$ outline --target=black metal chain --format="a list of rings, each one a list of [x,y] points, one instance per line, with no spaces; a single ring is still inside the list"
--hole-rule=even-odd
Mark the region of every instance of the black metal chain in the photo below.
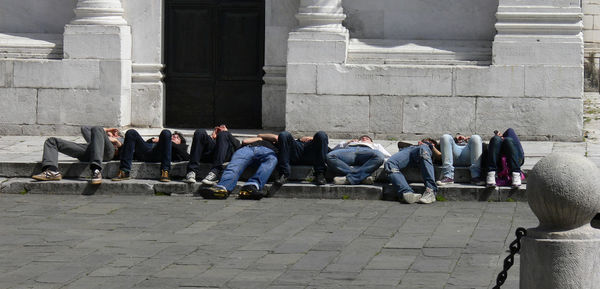
[[[493,287],[493,289],[499,289],[505,283],[507,276],[508,271],[514,263],[514,255],[520,251],[521,245],[520,241],[523,236],[526,236],[527,230],[519,226],[515,232],[516,238],[509,246],[510,254],[504,260],[503,269],[498,275],[496,282],[496,286]]]

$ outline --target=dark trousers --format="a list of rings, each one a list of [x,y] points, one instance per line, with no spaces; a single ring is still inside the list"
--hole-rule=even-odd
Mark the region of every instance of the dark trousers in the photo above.
[[[51,137],[46,140],[44,144],[42,165],[43,170],[50,169],[56,171],[58,170],[58,154],[59,152],[78,159],[83,162],[90,162],[90,169],[101,169],[102,161],[107,161],[113,158],[115,150],[106,133],[102,127],[95,126],[91,128],[89,143],[77,143],[58,138]],[[82,134],[84,129],[82,126]]]
[[[507,162],[511,172],[521,172],[520,167],[524,161],[524,156],[520,152],[515,142],[512,138],[508,137],[502,138],[498,136],[494,136],[490,141],[488,147],[488,171],[497,171],[498,165],[500,167],[501,155],[505,155],[507,159]]]
[[[211,138],[206,132],[205,130],[198,129],[194,133],[190,154],[190,159],[187,168],[187,172],[193,171],[198,174],[200,167],[200,162],[212,163],[211,171],[216,174],[220,174],[223,170],[223,163],[230,160],[236,148],[234,144],[239,142],[229,131],[223,131],[218,133],[216,139]]]
[[[294,139],[292,135],[289,132],[285,131],[279,134],[278,139],[278,146],[279,150],[278,159],[278,164],[277,168],[279,173],[288,176],[290,175],[291,168],[290,164],[297,165],[312,165],[314,169],[315,173],[324,173],[326,169],[326,164],[328,149],[328,137],[326,133],[322,131],[317,132],[314,136],[312,141],[305,143]]]
[[[146,162],[161,162],[161,170],[169,171],[171,166],[171,157],[172,149],[171,132],[168,130],[164,130],[159,134],[159,143],[146,143],[136,130],[131,129],[126,132],[124,142],[120,154],[120,169],[124,171],[130,171],[133,159]]]

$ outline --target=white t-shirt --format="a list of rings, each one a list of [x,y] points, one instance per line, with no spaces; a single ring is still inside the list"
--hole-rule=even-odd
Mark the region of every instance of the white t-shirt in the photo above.
[[[368,147],[375,150],[379,151],[384,154],[384,155],[386,159],[390,157],[391,157],[391,155],[382,145],[378,143],[368,142],[355,141],[351,142],[347,141],[342,141],[333,148],[332,150],[340,149],[350,147],[361,146]]]

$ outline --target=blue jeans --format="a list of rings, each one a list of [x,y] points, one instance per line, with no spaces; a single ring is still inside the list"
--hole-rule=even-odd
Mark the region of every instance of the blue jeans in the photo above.
[[[437,192],[437,186],[435,183],[431,149],[425,144],[417,146],[412,146],[401,149],[398,153],[394,154],[385,164],[384,167],[389,176],[391,182],[398,189],[397,192],[400,198],[405,193],[413,193],[404,176],[401,172],[401,169],[409,166],[414,167],[419,167],[426,188],[430,188]]]
[[[254,175],[246,182],[246,185],[251,184],[256,186],[258,190],[262,190],[276,166],[277,162],[277,157],[274,151],[268,148],[261,146],[246,146],[241,148],[234,153],[230,162],[225,169],[217,186],[224,188],[229,192],[233,191],[239,178],[246,168],[251,165],[258,165],[258,168]]]
[[[330,169],[331,167],[338,174],[345,175],[349,183],[354,185],[360,183],[369,176],[383,164],[385,157],[382,152],[363,146],[355,146],[342,149],[337,149],[327,154],[327,163]]]
[[[161,131],[158,143],[146,143],[135,129],[131,129],[126,132],[124,142],[120,154],[120,169],[124,171],[130,171],[133,159],[146,162],[161,162],[161,170],[169,171],[171,167],[171,157],[172,149],[171,132],[168,130]]]
[[[520,167],[524,161],[524,157],[521,153],[513,139],[509,137],[502,138],[498,136],[494,136],[490,141],[488,148],[488,171],[496,171],[500,161],[501,161],[501,155],[505,155],[511,172],[521,172]]]
[[[326,133],[322,131],[317,132],[314,136],[312,141],[305,143],[294,139],[292,135],[289,132],[285,131],[279,134],[278,139],[279,156],[277,168],[279,173],[289,177],[291,169],[290,163],[296,165],[312,165],[316,174],[325,172],[326,168],[326,158],[328,151],[328,137]]]
[[[454,166],[470,166],[471,178],[477,178],[481,176],[481,167],[482,141],[480,135],[472,135],[467,144],[462,146],[455,143],[453,137],[445,133],[440,140],[440,145],[442,157],[442,163],[441,172],[443,177],[454,178]]]

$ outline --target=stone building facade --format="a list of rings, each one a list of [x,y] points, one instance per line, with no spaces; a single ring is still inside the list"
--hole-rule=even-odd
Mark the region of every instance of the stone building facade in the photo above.
[[[232,54],[223,53],[224,59],[211,59],[212,70],[205,75],[184,64],[203,65],[203,55],[240,47],[240,34],[256,34],[262,41],[258,48],[262,54],[250,63],[261,65],[258,99],[259,122],[245,121],[243,110],[232,115],[232,120],[268,128],[285,129],[300,133],[322,130],[341,137],[370,132],[379,137],[413,137],[451,132],[490,134],[492,130],[512,127],[529,139],[581,139],[583,120],[584,40],[584,20],[580,0],[472,0],[450,1],[429,0],[260,0],[264,13],[249,12],[247,5],[232,7],[234,1],[210,0],[5,0],[0,18],[0,134],[72,134],[80,124],[147,127],[184,126],[185,122],[171,122],[172,116],[202,117],[192,98],[174,111],[167,108],[181,93],[197,98],[196,91],[212,91],[211,111],[218,116],[239,101],[246,108],[245,98],[223,101],[223,87],[242,87],[227,94],[238,95],[246,93],[247,74],[234,84],[236,73],[223,68]],[[196,52],[190,50],[202,41],[190,28],[216,24],[220,29],[207,32],[217,42]],[[247,26],[260,18],[259,33]],[[208,117],[205,128],[224,119]],[[193,19],[205,19],[212,19],[204,24],[192,23]],[[196,85],[209,78],[210,86]],[[182,48],[172,43],[193,43]],[[187,59],[168,60],[183,54]],[[168,70],[181,65],[181,71]],[[175,24],[181,18],[189,22]]]

